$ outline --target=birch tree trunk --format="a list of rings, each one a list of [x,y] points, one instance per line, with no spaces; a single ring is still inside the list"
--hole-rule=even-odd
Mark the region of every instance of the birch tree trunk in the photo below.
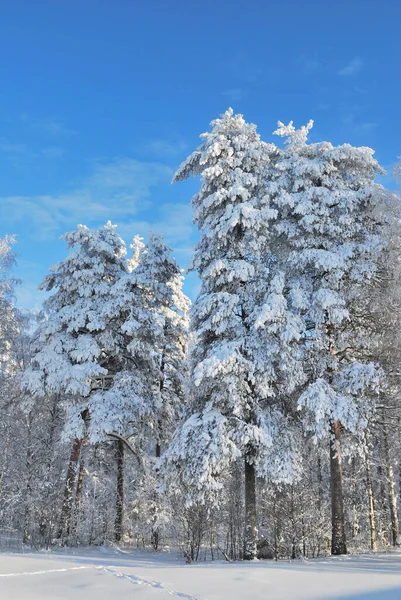
[[[335,421],[331,427],[330,452],[331,491],[332,521],[332,536],[331,551],[332,555],[341,555],[347,553],[344,525],[343,490],[342,489],[342,471],[340,445],[341,433],[341,426],[339,421]]]
[[[399,494],[399,502],[401,502],[401,461],[399,461],[398,466],[398,476]],[[398,426],[399,442],[399,446],[401,449],[401,417],[399,417],[398,420]]]
[[[391,524],[392,543],[395,547],[397,543],[397,539],[399,532],[399,526],[397,510],[397,501],[395,489],[395,481],[393,467],[390,458],[387,429],[384,424],[383,431],[383,436],[385,453],[386,467],[388,486],[388,491],[390,512]]]
[[[368,496],[369,506],[369,512],[370,534],[370,546],[372,551],[376,551],[377,547],[376,540],[376,522],[375,517],[374,498],[372,484],[371,474],[370,459],[367,446],[365,446],[365,456],[366,478]]]

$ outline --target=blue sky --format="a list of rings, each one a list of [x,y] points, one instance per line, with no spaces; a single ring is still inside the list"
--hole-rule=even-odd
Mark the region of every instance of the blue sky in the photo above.
[[[333,2],[318,0],[283,0],[274,3],[267,0],[185,0],[1,0],[0,11],[0,235],[17,233],[18,267],[14,273],[23,280],[18,292],[20,307],[38,306],[43,296],[36,288],[49,267],[65,255],[64,243],[57,238],[80,223],[96,227],[111,219],[127,242],[138,232],[145,236],[150,228],[164,233],[182,267],[187,264],[196,235],[191,223],[190,199],[197,187],[195,180],[171,186],[173,170],[199,143],[199,134],[208,129],[209,122],[230,106],[256,124],[264,140],[271,141],[276,122],[293,120],[298,127],[313,117],[315,124],[309,139],[372,146],[380,163],[389,171],[401,152],[401,1],[393,0],[337,0]],[[193,295],[197,284],[193,276],[188,281],[186,291]],[[389,176],[383,181],[395,187]]]

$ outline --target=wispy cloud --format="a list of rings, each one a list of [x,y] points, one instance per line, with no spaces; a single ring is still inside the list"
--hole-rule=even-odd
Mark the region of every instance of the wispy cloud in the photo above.
[[[313,73],[319,71],[322,66],[321,61],[315,56],[300,55],[297,61],[298,65],[302,68],[303,71]]]
[[[369,122],[356,123],[354,126],[354,129],[356,133],[361,134],[366,133],[373,130],[377,128],[378,124],[379,123],[371,121]]]
[[[181,138],[175,139],[156,139],[151,141],[146,144],[144,149],[149,153],[156,156],[161,157],[170,157],[178,155],[184,152],[188,147],[186,142]]]
[[[256,64],[254,60],[250,60],[245,57],[244,54],[239,52],[230,59],[220,63],[220,66],[223,71],[230,75],[230,79],[238,83],[253,84],[259,81],[263,74],[263,70]]]
[[[43,156],[50,158],[58,158],[64,155],[65,152],[63,148],[57,147],[48,147],[41,150]]]
[[[345,126],[351,130],[353,134],[358,135],[363,135],[375,129],[378,125],[378,123],[374,121],[358,121],[355,113],[351,112],[346,114],[342,117],[342,121]]]
[[[23,154],[27,152],[28,148],[26,144],[22,143],[15,143],[11,142],[5,138],[0,138],[0,151],[9,154]]]
[[[244,89],[240,88],[231,88],[233,89],[228,89],[221,92],[222,95],[228,98],[232,101],[239,101],[243,99],[248,95],[248,91]]]
[[[31,161],[33,159],[42,157],[53,158],[61,157],[64,153],[64,149],[57,146],[52,146],[39,149],[34,149],[28,146],[27,144],[18,142],[13,142],[4,137],[0,137],[0,152],[1,152],[11,158],[18,158],[19,162],[23,162],[25,160]]]
[[[256,64],[254,60],[250,61],[244,57],[243,53],[238,53],[230,58],[232,59],[220,64],[221,69],[225,76],[225,83],[220,92],[223,97],[227,98],[230,103],[238,102],[247,98],[253,89],[258,86],[264,75],[266,76],[266,70],[264,71]]]
[[[80,221],[89,225],[97,225],[109,219],[115,222],[122,222],[133,219],[137,212],[146,208],[150,201],[151,189],[162,181],[171,181],[172,169],[161,163],[144,162],[126,158],[107,163],[97,163],[91,175],[82,181],[81,185],[55,195],[17,196],[0,197],[0,219],[3,224],[10,226],[30,224],[32,236],[41,239],[51,238],[69,227],[75,227]]]
[[[348,77],[354,76],[358,74],[361,70],[364,64],[363,60],[357,57],[356,57],[338,71],[338,75]]]
[[[74,135],[76,135],[76,131],[66,126],[59,120],[51,117],[41,118],[32,117],[32,116],[26,113],[22,113],[20,116],[21,120],[26,123],[32,128],[40,130],[47,134],[51,136],[58,137],[68,137]]]

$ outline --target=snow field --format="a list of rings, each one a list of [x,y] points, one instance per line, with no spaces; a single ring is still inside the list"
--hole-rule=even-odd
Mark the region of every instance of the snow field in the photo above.
[[[235,563],[216,562],[185,565],[182,559],[173,554],[161,553],[157,555],[143,552],[121,553],[111,550],[96,549],[65,553],[0,554],[0,600],[158,600],[177,598],[188,600],[325,600],[401,600],[401,553],[351,556],[313,560],[306,562],[295,561],[289,562],[260,561]]]

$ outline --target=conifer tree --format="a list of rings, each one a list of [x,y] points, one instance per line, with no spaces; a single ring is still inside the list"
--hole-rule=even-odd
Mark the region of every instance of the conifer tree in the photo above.
[[[165,243],[161,235],[150,234],[149,241],[142,255],[141,261],[136,272],[136,279],[143,292],[149,309],[159,316],[162,329],[162,335],[160,341],[159,373],[158,378],[162,404],[156,427],[156,457],[160,456],[161,446],[166,446],[170,439],[172,432],[182,413],[185,400],[186,382],[186,368],[189,300],[182,291],[183,277],[180,268],[172,255],[172,251]]]
[[[222,477],[236,460],[243,460],[245,484],[245,533],[244,558],[253,559],[256,553],[256,476],[290,479],[292,475],[290,435],[285,404],[277,382],[278,358],[282,345],[289,344],[299,336],[300,321],[288,319],[286,300],[282,294],[284,286],[282,275],[277,272],[273,278],[269,266],[269,226],[277,211],[270,209],[265,187],[266,172],[274,149],[261,141],[254,125],[247,123],[230,109],[223,116],[212,123],[212,131],[201,136],[203,143],[181,166],[175,175],[174,182],[192,175],[202,174],[201,190],[193,197],[194,217],[202,234],[190,267],[200,275],[202,286],[191,313],[192,325],[196,341],[192,355],[193,403],[189,417],[177,430],[163,463],[172,480],[177,474],[183,487],[190,490],[192,501],[202,501],[221,490]],[[294,380],[300,375],[295,368]],[[283,368],[283,387],[286,379]]]
[[[161,333],[159,341],[158,382],[161,404],[154,423],[155,453],[156,459],[160,458],[162,449],[166,449],[174,430],[183,414],[186,399],[187,381],[188,310],[190,304],[189,300],[182,291],[183,281],[181,270],[172,255],[172,250],[166,245],[162,236],[151,233],[147,244],[141,255],[141,259],[136,270],[136,279],[143,293],[144,301],[151,312],[160,319]],[[165,521],[163,496],[156,493],[157,484],[153,468],[146,477],[152,489],[149,500],[152,524],[152,541],[155,548],[159,546],[160,532],[160,523]]]
[[[376,366],[363,355],[364,331],[353,318],[354,303],[372,283],[378,258],[382,249],[380,221],[374,212],[379,188],[373,181],[380,169],[370,148],[355,148],[347,144],[337,147],[327,142],[307,144],[307,135],[313,124],[311,120],[306,127],[296,130],[291,123],[286,127],[281,122],[275,133],[286,140],[285,148],[279,152],[267,189],[273,206],[277,208],[280,216],[274,226],[275,232],[282,238],[281,259],[291,284],[301,290],[304,298],[301,312],[309,325],[309,334],[305,350],[305,359],[310,377],[308,385],[298,400],[299,407],[306,410],[305,428],[312,431],[316,439],[330,432],[331,442],[332,538],[332,554],[346,553],[344,526],[340,440],[343,428],[355,433],[365,427],[372,409],[371,391],[378,388],[380,374]]]
[[[67,413],[67,428],[64,435],[74,437],[67,473],[59,535],[68,534],[70,529],[74,486],[77,465],[81,448],[83,431],[83,419],[88,424],[92,416],[90,406],[96,393],[109,389],[125,360],[121,351],[121,332],[116,328],[110,327],[110,323],[118,318],[118,310],[111,296],[111,288],[126,270],[124,241],[116,234],[114,225],[109,222],[99,230],[91,230],[80,224],[78,229],[63,236],[72,252],[63,261],[52,267],[51,272],[43,281],[41,288],[54,292],[45,303],[47,317],[38,328],[33,342],[31,366],[26,369],[22,381],[25,388],[35,396],[57,395],[62,401]]]
[[[75,413],[80,415],[80,409],[87,408],[87,397],[95,391],[110,386],[107,382],[114,373],[110,360],[118,353],[120,332],[108,329],[108,324],[117,312],[110,294],[111,286],[125,273],[125,244],[115,232],[115,228],[110,222],[98,230],[91,230],[80,224],[78,229],[62,236],[71,252],[64,260],[50,269],[51,273],[44,278],[41,289],[54,292],[44,304],[48,317],[39,327],[34,342],[34,354],[31,368],[27,369],[25,376],[25,384],[32,393],[37,395],[61,392],[72,399]]]

